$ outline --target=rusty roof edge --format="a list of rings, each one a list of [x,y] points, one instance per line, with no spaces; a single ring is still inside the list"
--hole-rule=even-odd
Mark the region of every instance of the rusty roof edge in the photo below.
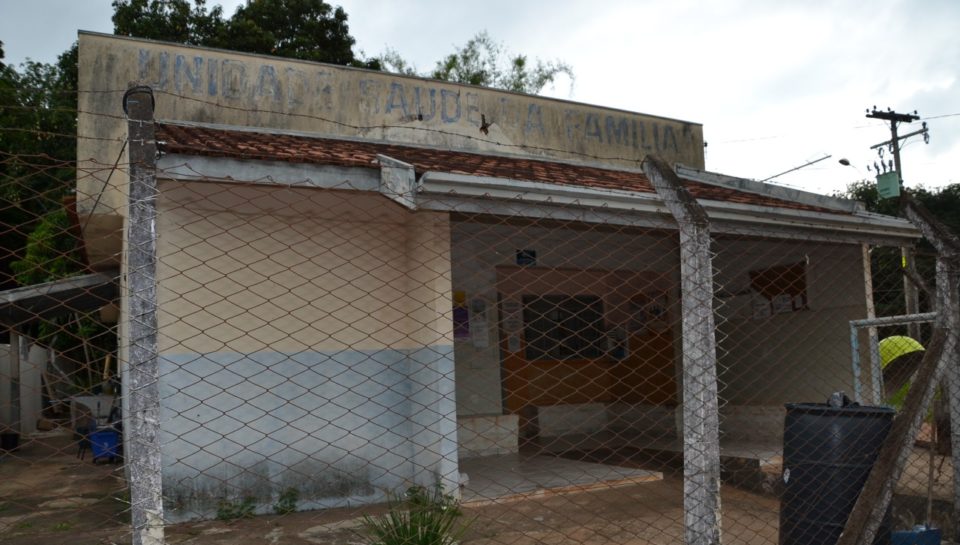
[[[691,181],[788,202],[800,203],[821,208],[828,216],[832,210],[847,215],[856,215],[872,224],[883,224],[901,233],[905,228],[900,219],[866,213],[857,202],[782,187],[679,165],[675,169],[681,177]],[[465,184],[475,187],[485,183],[488,188],[498,187],[498,191],[513,191],[585,197],[595,201],[605,199],[617,201],[619,207],[634,207],[663,206],[653,193],[512,179],[447,173],[442,171],[428,171],[427,179],[437,181],[436,176],[443,175],[448,181],[456,177],[463,178],[454,184]],[[174,126],[182,126],[263,134],[279,134],[324,140],[341,141],[429,150],[451,151],[447,149],[376,141],[359,138],[333,137],[299,131],[268,130],[258,127],[248,127],[206,123],[180,122],[162,122]],[[634,173],[647,178],[642,170],[609,165],[599,165],[595,168],[615,172]],[[746,216],[763,213],[769,206],[758,204],[742,204]],[[562,161],[527,157],[525,160],[565,165],[594,166],[572,161]],[[788,207],[769,207],[781,215],[795,215]],[[462,151],[477,155],[496,156],[498,154]],[[501,155],[507,158],[517,158],[509,155]],[[518,184],[526,184],[522,189]]]
[[[857,214],[865,210],[863,204],[857,201],[824,195],[785,187],[698,169],[682,165],[677,165],[675,170],[679,176],[690,180],[735,190],[827,209]]]

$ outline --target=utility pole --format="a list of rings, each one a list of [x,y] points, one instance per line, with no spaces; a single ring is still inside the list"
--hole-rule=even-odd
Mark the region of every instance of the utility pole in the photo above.
[[[901,213],[918,228],[937,251],[935,307],[937,318],[931,343],[935,345],[942,334],[938,363],[930,362],[931,369],[937,370],[924,378],[919,371],[914,378],[914,386],[927,379],[925,396],[913,408],[916,412],[908,423],[902,417],[906,410],[898,416],[896,426],[910,428],[903,440],[905,445],[915,436],[926,407],[933,404],[934,429],[946,431],[950,442],[954,467],[960,467],[960,341],[956,338],[960,331],[960,297],[957,286],[960,275],[960,240],[909,195],[903,192],[903,179],[900,154],[900,141],[915,135],[922,135],[925,143],[929,143],[929,132],[925,121],[920,130],[899,136],[897,131],[899,123],[911,123],[920,119],[915,110],[912,114],[902,114],[891,110],[879,111],[875,107],[867,112],[866,118],[882,119],[890,122],[891,140],[870,147],[875,150],[889,145],[893,154],[898,185],[901,191],[900,202]],[[873,509],[870,520],[862,526],[863,533],[858,536],[850,535],[846,542],[852,543],[857,537],[861,537],[860,543],[871,543],[876,532],[880,515],[890,502],[893,484],[899,479],[908,456],[902,448],[895,461],[891,453],[896,447],[888,440],[884,447],[888,455],[879,465],[888,464],[891,474],[884,476],[879,471],[873,483],[865,483],[863,496],[880,499]],[[905,277],[905,294],[908,313],[917,313],[917,287]],[[953,518],[960,521],[960,472],[954,472]],[[912,251],[908,248],[901,248],[904,269],[915,271],[912,261]],[[844,531],[855,528],[854,523],[864,518],[864,514],[852,512]],[[933,399],[933,393],[939,380],[941,392],[947,393],[938,401]],[[887,481],[884,489],[875,488],[885,477]],[[960,539],[960,529],[955,529],[953,538]],[[917,338],[918,331],[910,329],[911,337]],[[935,445],[931,444],[931,468]],[[854,512],[860,507],[862,497],[858,499]],[[908,397],[920,398],[910,391]],[[864,513],[872,508],[863,505]]]
[[[897,173],[900,188],[903,189],[904,179],[903,181],[900,153],[900,140],[919,134],[923,134],[925,141],[929,140],[927,125],[924,121],[921,130],[905,135],[902,137],[898,136],[898,124],[902,122],[909,123],[920,119],[916,112],[906,114],[895,112],[888,108],[887,111],[880,111],[874,106],[872,110],[867,110],[866,118],[882,119],[890,122],[891,136],[891,140],[872,146],[871,149],[875,149],[890,145],[894,156],[895,169]]]
[[[904,183],[900,153],[900,141],[915,135],[922,134],[926,143],[930,142],[926,121],[922,125],[922,129],[903,136],[898,136],[898,124],[903,123],[911,123],[920,119],[915,110],[912,114],[899,113],[891,110],[881,111],[874,106],[872,110],[867,110],[866,117],[890,122],[891,140],[870,147],[873,149],[879,149],[890,145],[894,158],[894,166],[897,178],[897,187],[902,195],[904,188]],[[915,314],[919,312],[919,296],[917,286],[905,275],[904,284],[906,310],[908,314]],[[901,249],[903,269],[914,270],[913,249],[905,246]],[[908,329],[911,337],[918,338],[920,333],[919,324],[909,324]],[[879,185],[879,177],[881,172],[877,171]]]

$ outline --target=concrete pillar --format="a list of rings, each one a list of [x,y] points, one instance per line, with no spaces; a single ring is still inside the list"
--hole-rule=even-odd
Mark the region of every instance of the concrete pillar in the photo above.
[[[431,487],[439,482],[448,494],[459,494],[459,473],[453,347],[450,257],[450,228],[447,214],[419,212],[412,216],[408,226],[406,254],[409,285],[407,291],[413,309],[408,315],[408,337],[417,346],[408,354],[409,378],[411,384],[410,405],[411,438],[413,451],[414,481],[423,486]]]
[[[23,337],[19,337],[20,349],[20,410],[21,434],[28,434],[37,431],[37,422],[41,415],[43,394],[42,375],[48,360],[48,350],[32,343],[30,339]]]
[[[678,225],[680,248],[682,327],[683,397],[684,510],[685,540],[686,545],[718,545],[721,541],[720,452],[719,441],[719,409],[716,358],[715,313],[713,307],[713,276],[709,219],[701,206],[686,190],[672,168],[661,159],[649,157],[643,163],[644,171]]]
[[[14,418],[14,412],[12,404],[13,399],[12,390],[15,384],[11,371],[11,366],[12,360],[10,352],[10,344],[0,344],[0,432],[5,431],[14,427],[13,416]]]

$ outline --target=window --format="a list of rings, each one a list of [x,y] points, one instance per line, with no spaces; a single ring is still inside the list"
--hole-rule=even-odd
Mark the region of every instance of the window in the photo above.
[[[562,295],[523,295],[524,336],[526,343],[526,360],[566,360],[599,358],[605,353],[606,339],[603,323],[603,302],[599,296],[585,295],[574,296]]]
[[[776,266],[755,270],[749,272],[752,289],[760,294],[768,303],[769,310],[762,313],[767,315],[771,312],[775,314],[804,310],[808,309],[806,278],[806,261],[793,264]]]

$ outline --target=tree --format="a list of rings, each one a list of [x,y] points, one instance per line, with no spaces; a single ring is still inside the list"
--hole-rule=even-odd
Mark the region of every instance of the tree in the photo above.
[[[232,49],[262,53],[277,56],[344,65],[366,65],[354,53],[355,40],[349,33],[346,12],[340,7],[334,8],[321,0],[248,0],[247,4],[239,7],[227,25],[225,33],[221,37],[222,45]]]
[[[354,51],[355,39],[349,34],[348,15],[341,7],[333,7],[322,0],[248,0],[229,18],[225,19],[220,5],[208,10],[206,0],[113,0],[115,34],[167,41],[379,70],[386,69],[392,72],[535,94],[564,74],[574,80],[571,66],[559,61],[545,62],[537,59],[532,62],[524,55],[508,56],[503,46],[492,39],[486,31],[481,32],[438,62],[432,71],[420,74],[394,50],[389,49],[381,56],[369,59]]]
[[[76,43],[51,65],[29,61],[20,66],[20,70],[0,62],[0,290],[66,277],[86,269],[80,257],[77,238],[67,231],[68,219],[62,199],[75,187],[77,48]],[[78,332],[107,331],[105,327],[87,319],[74,318],[73,325],[64,327],[56,322],[41,321],[32,335],[42,333],[52,343],[56,340],[59,349],[68,350],[75,346]],[[7,342],[7,330],[0,331],[0,342]],[[101,342],[111,342],[107,334]],[[87,353],[92,345],[86,342]]]
[[[232,17],[225,19],[220,5],[207,10],[206,0],[113,0],[115,34],[131,36],[306,60],[379,69],[379,61],[362,59],[353,52],[355,41],[349,33],[346,11],[339,7],[335,8],[321,0],[249,0],[238,8]]]
[[[879,247],[872,250],[871,255],[875,304],[879,316],[897,315],[906,313],[903,289],[903,275],[901,271],[901,257],[899,248]],[[941,189],[932,191],[923,187],[906,190],[936,218],[954,233],[960,235],[960,184],[952,184]],[[864,203],[868,211],[894,216],[899,215],[899,199],[880,199],[875,181],[862,180],[848,185],[847,190],[837,196],[853,199]],[[926,240],[922,240],[917,247],[915,265],[918,273],[932,286],[935,273],[935,250]],[[929,308],[931,303],[922,291],[919,296],[921,309]]]
[[[44,215],[60,208],[62,199],[75,185],[77,49],[75,44],[71,49],[61,54],[56,64],[51,65],[29,61],[21,65],[20,71],[9,65],[0,66],[0,252],[0,289],[9,289],[15,285],[11,264],[23,256],[27,237]]]
[[[208,45],[222,33],[225,23],[222,17],[222,7],[216,6],[208,12],[206,6],[206,0],[194,0],[193,6],[189,0],[114,0],[112,4],[114,10],[113,21],[115,34],[195,45]]]
[[[574,77],[572,68],[562,61],[546,62],[536,59],[532,67],[526,55],[509,56],[502,45],[494,41],[486,31],[482,31],[469,40],[466,44],[437,62],[435,68],[424,76],[442,80],[503,89],[522,93],[535,94],[541,92],[547,85],[555,82],[558,76],[565,74],[573,81]],[[407,75],[416,75],[416,70],[405,61],[396,51],[388,49],[380,59],[386,70]]]
[[[921,186],[913,189],[907,189],[913,197],[925,207],[940,221],[956,234],[960,235],[960,184],[952,184],[937,190],[930,190]],[[880,199],[875,182],[870,180],[862,180],[848,185],[847,190],[838,196],[849,198],[863,202],[868,210],[873,212],[896,216],[899,212],[899,201],[895,199]]]

